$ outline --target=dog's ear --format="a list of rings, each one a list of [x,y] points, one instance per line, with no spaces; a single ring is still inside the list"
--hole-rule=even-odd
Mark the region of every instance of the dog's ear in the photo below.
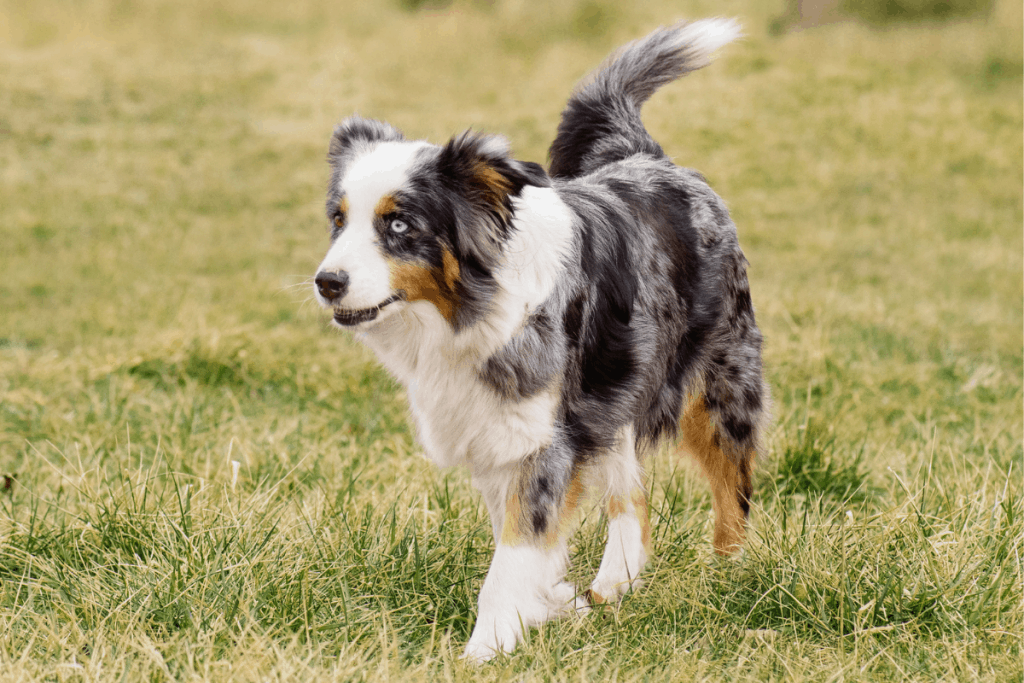
[[[449,189],[462,197],[469,209],[471,215],[461,216],[456,227],[456,248],[461,258],[473,261],[486,271],[496,266],[501,254],[501,246],[509,237],[514,210],[512,201],[526,185],[549,186],[550,180],[542,167],[535,163],[518,161],[511,156],[507,140],[503,137],[478,134],[468,131],[451,139],[442,149],[438,158],[438,171]]]
[[[403,134],[389,124],[381,121],[352,116],[345,120],[335,128],[330,144],[328,155],[328,161],[335,165],[343,164],[354,152],[362,147],[381,142],[405,140]]]

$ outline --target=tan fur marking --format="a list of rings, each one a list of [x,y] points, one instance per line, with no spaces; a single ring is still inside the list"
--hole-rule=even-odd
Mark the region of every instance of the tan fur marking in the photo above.
[[[635,488],[631,494],[631,501],[634,507],[634,513],[641,526],[641,540],[646,552],[650,555],[652,554],[651,531],[649,512],[646,493],[642,488]]]
[[[444,318],[450,322],[454,319],[455,308],[454,289],[447,285],[448,273],[443,273],[423,264],[411,262],[392,261],[389,268],[390,274],[390,285],[393,290],[400,290],[404,292],[406,301],[427,301],[435,305]]]
[[[579,472],[573,474],[563,504],[557,515],[557,523],[548,525],[542,536],[534,537],[533,541],[545,548],[552,548],[568,535],[575,515],[585,496],[585,487]],[[534,533],[531,527],[531,522],[524,513],[520,492],[511,492],[507,498],[500,542],[506,545],[515,545],[527,541]],[[524,482],[520,481],[515,484],[516,488],[523,486]]]
[[[554,545],[559,539],[567,536],[570,532],[575,515],[585,497],[585,488],[580,471],[578,469],[573,475],[567,490],[564,504],[558,515],[558,524],[553,527],[549,526],[545,540],[548,545]]]
[[[606,510],[609,521],[623,514],[632,514],[637,520],[641,528],[641,540],[646,551],[651,555],[651,532],[648,508],[645,491],[638,487],[631,491],[629,497],[618,495],[611,495],[606,504]]]
[[[450,291],[454,293],[456,285],[459,281],[460,277],[460,269],[458,261],[452,253],[445,248],[442,253],[443,271],[444,281]]]
[[[607,515],[610,520],[626,513],[627,509],[627,502],[624,496],[616,495],[611,495],[607,502]]]
[[[386,194],[379,199],[374,211],[377,216],[384,216],[393,213],[397,210],[397,202],[391,194]]]
[[[739,550],[744,540],[746,520],[737,498],[740,487],[740,474],[736,465],[722,450],[716,437],[716,431],[704,406],[703,396],[698,396],[686,409],[680,423],[683,440],[682,446],[699,463],[709,482],[712,490],[715,517],[714,548],[720,555],[727,555]]]
[[[505,204],[505,200],[511,188],[509,181],[495,169],[485,162],[481,161],[476,164],[474,171],[476,179],[486,192],[486,198],[493,208],[505,218],[508,218],[509,212]]]
[[[526,535],[523,530],[522,507],[519,495],[518,493],[511,493],[506,501],[503,525],[500,541],[502,545],[516,546],[525,540]]]
[[[349,203],[347,197],[342,197],[338,204],[338,209],[341,215],[334,218],[334,223],[338,228],[343,227],[347,219],[347,215],[349,208]]]

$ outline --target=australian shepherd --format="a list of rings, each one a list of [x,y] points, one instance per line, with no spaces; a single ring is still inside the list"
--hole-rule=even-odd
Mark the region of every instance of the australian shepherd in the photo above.
[[[479,661],[513,649],[525,629],[596,604],[615,601],[636,584],[651,551],[643,457],[663,438],[675,436],[706,474],[713,492],[714,548],[725,555],[741,547],[752,493],[752,474],[768,412],[769,396],[762,374],[762,336],[755,322],[744,259],[729,212],[699,172],[676,166],[643,127],[640,108],[658,87],[709,63],[712,52],[738,36],[740,27],[732,20],[710,19],[660,29],[624,48],[577,89],[563,112],[547,168],[515,159],[502,137],[464,131],[443,145],[408,140],[389,124],[352,116],[336,127],[329,148],[330,177],[326,205],[332,243],[315,276],[316,296],[338,326],[354,332],[405,387],[419,440],[430,458],[440,466],[466,465],[487,506],[497,548],[479,594],[479,613],[464,656]],[[573,513],[589,500],[600,501],[608,519],[607,544],[596,578],[586,591],[565,581]]]

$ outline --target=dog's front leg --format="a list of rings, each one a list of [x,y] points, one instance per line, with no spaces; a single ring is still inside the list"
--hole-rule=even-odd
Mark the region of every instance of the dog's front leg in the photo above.
[[[463,656],[474,661],[486,661],[501,652],[511,652],[529,628],[586,608],[586,602],[572,585],[563,580],[568,565],[567,546],[568,525],[578,505],[581,492],[579,474],[573,468],[571,456],[563,446],[554,445],[530,456],[513,468],[493,473],[477,482],[487,501],[495,531],[496,549],[487,575],[479,595],[477,621]]]

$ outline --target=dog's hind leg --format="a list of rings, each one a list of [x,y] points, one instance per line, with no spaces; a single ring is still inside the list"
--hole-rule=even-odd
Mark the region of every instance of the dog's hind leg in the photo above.
[[[755,322],[746,273],[746,261],[737,247],[725,260],[725,281],[722,317],[723,327],[709,350],[702,366],[701,391],[693,396],[680,421],[683,447],[697,460],[711,485],[715,517],[714,548],[719,554],[726,555],[739,551],[744,540],[753,488],[752,477],[770,411],[770,394],[763,378],[761,353],[762,335]]]
[[[723,431],[721,424],[714,423],[708,409],[708,399],[702,394],[691,402],[685,411],[681,420],[682,447],[699,463],[711,486],[715,518],[714,547],[719,554],[728,555],[740,549],[743,543],[752,490],[752,474],[756,452],[752,447],[744,448],[732,446],[730,439]],[[722,445],[730,449],[728,454]]]
[[[567,536],[584,490],[579,469],[566,445],[556,438],[555,443],[513,465],[474,475],[474,483],[482,492],[487,502],[496,536],[495,553],[479,595],[477,620],[464,654],[469,659],[483,662],[498,653],[512,651],[527,629],[586,608],[588,604],[564,578],[568,565]]]
[[[635,438],[632,428],[626,428],[620,434],[615,451],[606,455],[606,460],[599,465],[604,482],[599,482],[606,490],[605,508],[608,521],[608,538],[598,573],[590,589],[590,597],[594,605],[615,601],[632,587],[638,587],[640,583],[638,577],[650,554],[650,527],[646,492],[642,479],[642,469],[635,450]]]

